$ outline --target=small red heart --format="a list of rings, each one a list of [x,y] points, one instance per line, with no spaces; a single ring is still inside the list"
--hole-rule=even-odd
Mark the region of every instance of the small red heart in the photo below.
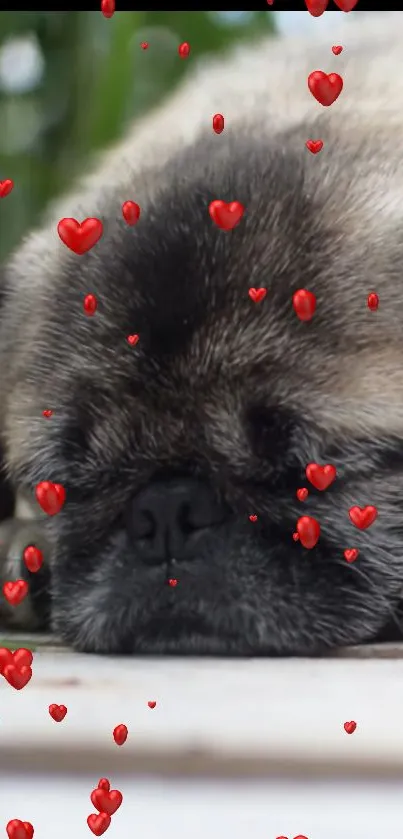
[[[52,718],[57,722],[62,721],[65,717],[67,713],[67,707],[63,705],[51,704],[49,707],[49,713]]]
[[[154,709],[156,706],[156,701],[148,701],[148,706],[150,709]]]
[[[250,288],[248,292],[249,296],[253,301],[254,302],[258,303],[262,301],[265,297],[267,293],[267,289],[262,287],[257,289],[255,288]]]
[[[42,481],[35,486],[35,495],[38,502],[43,511],[49,515],[55,515],[60,512],[64,504],[66,496],[65,490],[62,485],[48,481]]]
[[[223,132],[224,128],[224,116],[221,114],[214,114],[212,122],[213,130],[216,134],[220,134]]]
[[[322,149],[324,144],[322,140],[313,140],[311,139],[306,142],[306,146],[309,151],[313,154],[315,154],[319,153]]]
[[[348,13],[349,12],[357,5],[358,1],[359,0],[334,0],[335,3],[341,11]]]
[[[57,228],[60,239],[68,248],[78,255],[82,255],[90,250],[96,244],[103,234],[103,224],[98,218],[87,218],[81,223],[72,218],[63,218],[58,224]]]
[[[14,186],[14,182],[10,179],[5,179],[7,180],[0,181],[0,198],[3,198],[7,196],[12,190]]]
[[[149,43],[147,42],[141,42],[140,45],[141,49],[145,50],[148,49],[149,45]]]
[[[298,518],[297,525],[297,531],[301,544],[307,549],[312,549],[318,542],[320,534],[320,526],[316,519],[306,516]]]
[[[33,546],[27,546],[24,551],[23,556],[23,560],[28,570],[32,573],[37,572],[41,567],[43,563],[43,554],[37,547]]]
[[[227,202],[220,200],[215,200],[209,203],[209,214],[214,223],[220,228],[227,231],[233,229],[239,222],[242,218],[245,211],[244,207],[239,201]]]
[[[352,562],[356,560],[359,554],[359,553],[358,549],[353,548],[355,549],[346,549],[344,552],[344,556],[347,562],[351,563]]]
[[[311,73],[308,78],[308,87],[312,94],[319,103],[324,106],[329,106],[334,103],[340,94],[343,88],[343,80],[341,76],[335,73],[327,74],[319,70]]]
[[[127,336],[127,338],[128,343],[132,346],[134,346],[138,343],[139,339],[140,336],[138,334],[134,334]]]
[[[316,309],[316,296],[308,290],[300,289],[293,294],[293,304],[294,310],[300,320],[306,322],[312,319]]]
[[[111,18],[113,15],[115,11],[115,0],[102,0],[101,5],[101,9],[102,13],[105,18]]]
[[[19,690],[26,686],[32,676],[32,671],[31,667],[27,666],[18,667],[14,664],[7,664],[4,668],[3,675],[10,685],[16,689]]]
[[[97,310],[98,302],[96,296],[92,294],[88,294],[84,299],[83,303],[84,313],[88,316],[93,316]]]
[[[294,532],[293,535],[293,539],[295,542],[299,541],[299,534],[296,532]]]
[[[133,226],[137,223],[140,217],[140,206],[136,203],[132,201],[125,201],[122,206],[122,214],[124,219],[128,225]]]
[[[296,493],[297,497],[298,500],[302,502],[306,500],[309,494],[308,489],[304,487],[303,488],[299,488]]]
[[[0,648],[0,674],[4,675],[4,669],[6,665],[13,664],[17,667],[27,666],[28,668],[32,663],[33,659],[32,652],[25,648],[19,648],[13,652],[7,648]]]
[[[123,798],[121,791],[115,790],[107,791],[99,787],[93,791],[90,796],[93,806],[100,812],[104,812],[111,816],[118,810],[121,805]]]
[[[249,514],[249,520],[252,522],[256,522],[258,518],[259,517],[255,514],[251,514],[250,516]]]
[[[170,578],[168,581],[169,586],[172,587],[176,587],[178,583],[178,580],[175,578]]]
[[[116,744],[120,746],[124,744],[127,738],[128,734],[128,730],[127,726],[123,724],[118,724],[120,725],[116,726],[113,732],[113,737]]]
[[[11,606],[15,606],[19,605],[23,600],[27,596],[29,587],[28,584],[25,580],[20,579],[16,581],[8,581],[4,583],[3,588],[3,593],[5,598]]]
[[[189,56],[190,52],[190,46],[188,42],[184,42],[179,45],[178,49],[178,53],[181,58],[186,58]]]
[[[334,54],[335,55],[339,55],[343,50],[343,46],[339,45],[335,45],[333,46],[332,47],[332,51]]]
[[[357,725],[355,721],[349,721],[344,723],[344,728],[346,732],[346,733],[351,734],[356,730]]]
[[[98,814],[93,814],[89,815],[87,819],[87,823],[90,829],[95,836],[100,836],[107,830],[111,822],[111,818],[106,812],[102,812]]]
[[[101,778],[98,783],[97,787],[99,788],[97,789],[101,789],[109,791],[110,789],[110,783],[108,779],[106,778]]]
[[[309,463],[306,468],[306,477],[315,488],[322,491],[327,489],[334,481],[336,477],[336,470],[333,465],[329,464],[322,466],[316,463]]]
[[[378,512],[376,507],[369,505],[362,508],[358,506],[354,506],[349,509],[349,516],[351,521],[357,528],[361,530],[369,528],[377,518]]]
[[[375,293],[370,293],[367,298],[367,304],[368,308],[372,311],[376,311],[378,309],[379,303],[379,298],[377,294]]]
[[[34,832],[34,828],[32,824],[28,822],[23,822],[18,819],[14,819],[9,821],[6,827],[6,831],[9,839],[32,839]]]
[[[45,418],[49,418],[53,415],[53,411],[50,409],[44,409],[42,413]]]
[[[317,17],[322,15],[326,9],[328,4],[328,0],[305,0],[306,5],[308,10],[311,15]]]

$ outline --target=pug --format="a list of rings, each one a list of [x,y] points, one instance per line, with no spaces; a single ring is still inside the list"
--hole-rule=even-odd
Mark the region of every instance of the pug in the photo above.
[[[21,627],[50,627],[68,645],[85,652],[257,656],[320,655],[340,646],[365,642],[400,630],[399,612],[403,589],[403,152],[402,13],[333,12],[332,37],[325,35],[312,16],[309,36],[267,39],[190,69],[184,83],[156,110],[137,121],[127,137],[50,210],[44,222],[27,237],[2,271],[0,323],[0,431],[2,466],[0,553],[3,581],[27,580],[30,591],[18,606],[1,599],[2,622]],[[85,252],[75,253],[67,239],[65,218],[102,226],[102,234]],[[37,487],[45,481],[63,486],[66,498],[59,512],[50,515],[39,507]],[[311,73],[340,74],[343,85],[331,103],[317,100],[335,95],[334,76],[318,92]],[[29,544],[42,549],[45,563],[35,573],[27,569],[23,551]],[[225,118],[221,134],[213,130],[213,116]],[[127,217],[127,201],[135,202],[134,216]]]

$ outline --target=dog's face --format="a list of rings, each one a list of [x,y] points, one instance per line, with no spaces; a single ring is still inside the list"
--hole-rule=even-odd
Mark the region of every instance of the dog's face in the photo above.
[[[390,618],[402,588],[399,478],[394,477],[399,454],[398,433],[393,420],[378,443],[385,420],[379,386],[392,346],[365,305],[373,273],[381,265],[388,271],[381,243],[374,242],[371,254],[361,245],[358,219],[355,246],[351,248],[341,202],[338,223],[331,203],[346,196],[343,168],[324,190],[322,164],[315,159],[316,175],[292,134],[268,145],[242,139],[202,144],[181,155],[158,176],[137,227],[127,227],[119,216],[122,197],[101,212],[105,230],[102,240],[84,257],[66,253],[63,270],[43,283],[36,299],[37,339],[18,352],[18,386],[12,395],[8,431],[10,467],[17,482],[32,491],[36,481],[51,480],[64,484],[68,496],[62,512],[48,521],[54,548],[51,591],[54,629],[80,650],[107,652],[254,654],[305,654],[374,637]],[[246,215],[231,232],[217,229],[208,214],[209,202],[217,198],[242,201]],[[338,477],[329,489],[320,493],[307,483],[305,468],[309,462],[334,463]],[[292,540],[298,517],[312,515],[321,523],[321,537],[313,551]],[[317,313],[310,323],[299,322],[292,305],[292,294],[301,287],[317,294]],[[368,531],[358,531],[350,522],[347,511],[353,504],[378,506],[378,519]],[[96,295],[99,305],[95,317],[86,318],[81,303],[88,292]],[[250,287],[267,287],[267,298],[257,304],[247,295]],[[360,551],[357,563],[347,564],[343,550],[356,547]],[[301,504],[295,494],[300,486],[309,487],[309,499]],[[53,408],[53,418],[43,420],[42,409]],[[134,332],[140,336],[136,347],[126,340]]]

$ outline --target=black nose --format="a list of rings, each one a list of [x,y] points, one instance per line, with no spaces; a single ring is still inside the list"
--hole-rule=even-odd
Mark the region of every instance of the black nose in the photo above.
[[[207,532],[226,518],[226,511],[223,505],[218,502],[212,490],[207,484],[192,478],[160,480],[149,485],[136,496],[131,509],[129,529],[132,537],[135,541],[137,554],[144,561],[151,564],[159,564],[168,560],[192,559],[197,549],[197,543],[203,532]]]

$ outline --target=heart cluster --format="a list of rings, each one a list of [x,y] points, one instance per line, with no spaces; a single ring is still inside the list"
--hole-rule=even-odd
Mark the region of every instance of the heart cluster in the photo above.
[[[90,796],[91,801],[98,812],[88,816],[87,823],[90,829],[95,836],[100,836],[107,830],[111,823],[111,816],[118,810],[122,803],[123,799],[122,793],[118,790],[110,790],[110,781],[106,778],[101,778],[96,789],[93,790]]]
[[[9,684],[17,690],[20,690],[28,684],[32,676],[32,671],[31,666],[33,659],[32,653],[29,649],[22,648],[12,651],[7,648],[0,647],[0,673],[6,680]]]

